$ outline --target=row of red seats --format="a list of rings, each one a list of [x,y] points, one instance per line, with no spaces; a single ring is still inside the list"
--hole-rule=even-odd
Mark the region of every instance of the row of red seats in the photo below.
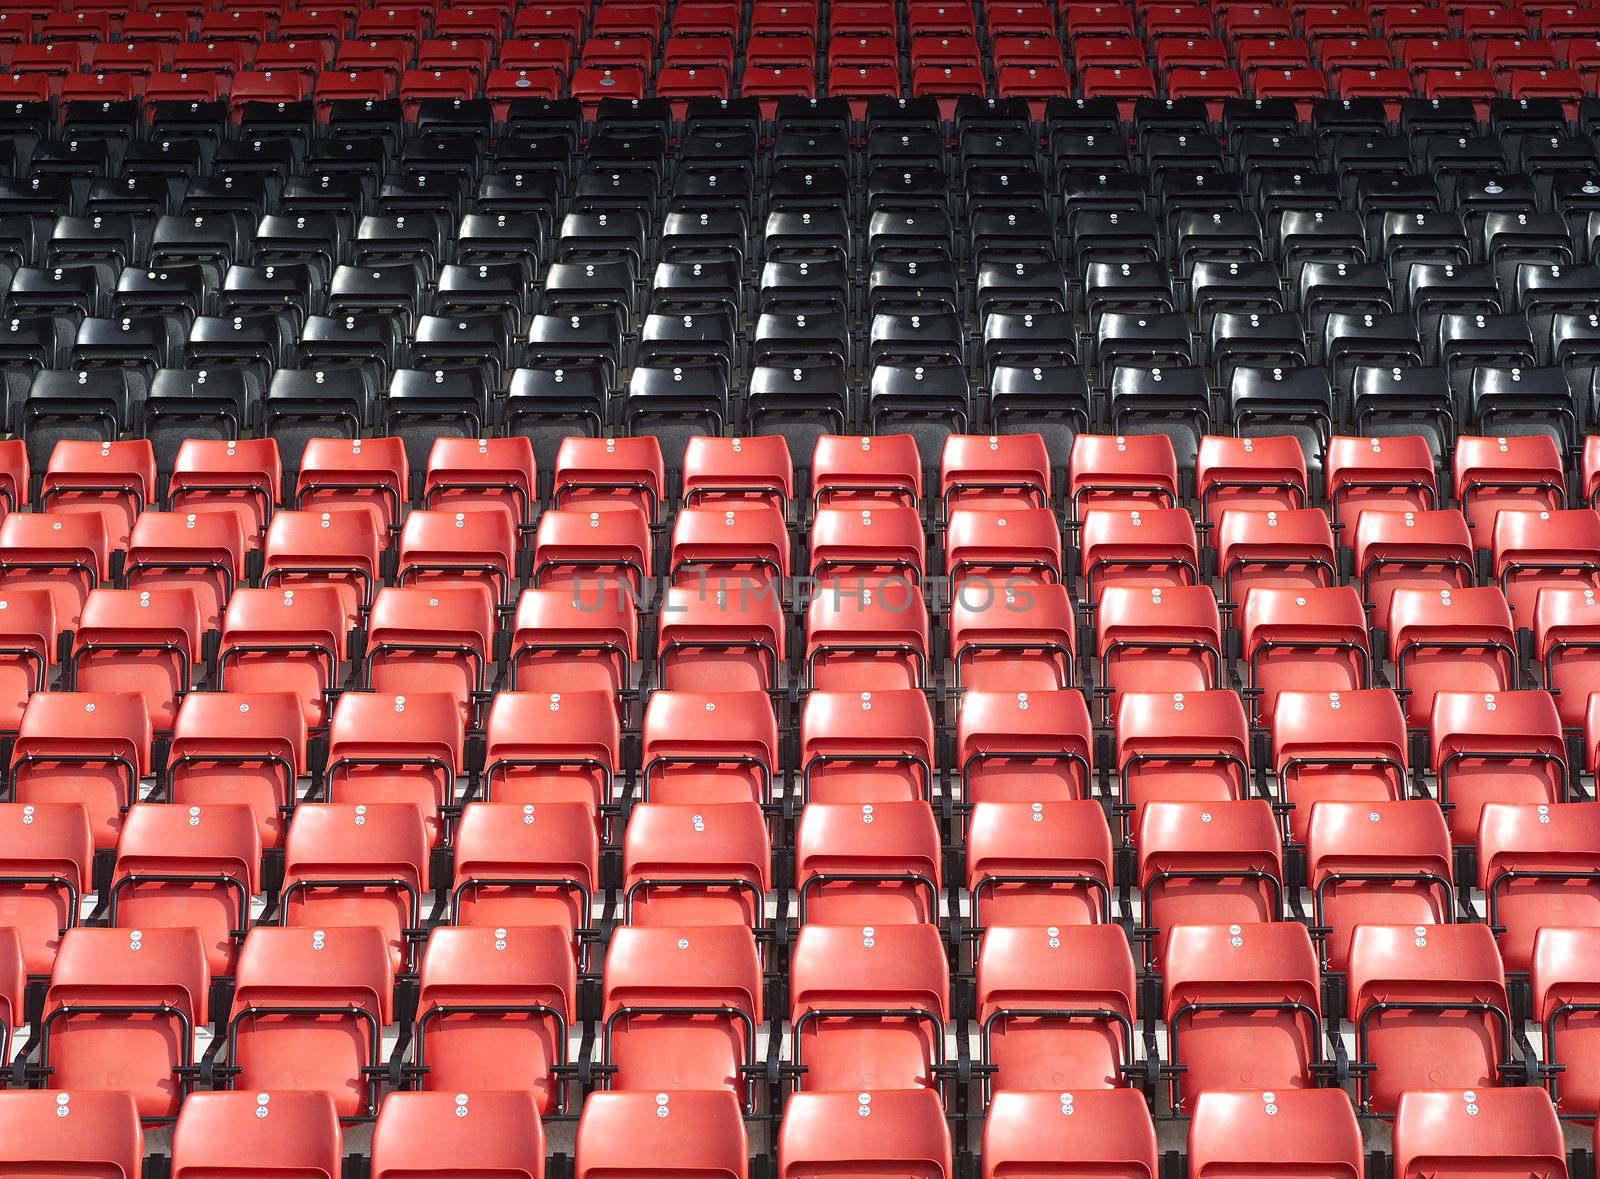
[[[316,70],[322,49],[293,50],[292,60],[270,71],[138,72],[57,73],[17,70],[0,80],[0,99],[9,102],[86,101],[210,102],[228,97],[237,115],[245,102],[313,102],[325,120],[336,102],[398,100],[412,119],[425,101],[488,99],[502,119],[515,99],[576,97],[591,116],[604,100],[639,100],[651,95],[684,103],[695,98],[754,98],[771,105],[784,98],[843,97],[854,101],[905,96],[898,64],[834,67],[820,89],[813,64],[797,64],[788,46],[745,66],[737,89],[721,60],[714,64],[668,64],[652,78],[646,66],[600,64],[598,50],[566,78],[556,65],[526,65],[488,70],[463,67],[462,57],[481,58],[481,52],[448,50],[449,67],[392,70],[392,56],[384,52],[384,67]],[[1595,93],[1597,68],[1424,69],[1417,80],[1401,69],[1339,68],[1333,85],[1319,68],[1263,66],[1245,78],[1232,68],[1174,67],[1161,83],[1149,67],[1089,66],[1074,81],[1063,65],[1037,62],[1025,48],[1026,60],[999,69],[993,96],[1024,99],[1041,107],[1050,98],[1111,98],[1128,105],[1144,97],[1197,98],[1215,102],[1238,98],[1295,100],[1376,98],[1396,103],[1414,97],[1433,99],[1552,98],[1573,103]],[[909,96],[949,100],[990,95],[989,82],[979,66],[926,64],[913,68]],[[527,42],[529,53],[543,62],[542,47]]]
[[[1567,1175],[1563,1131],[1543,1094],[1525,1090],[1426,1090],[1408,1094],[1397,1112],[1393,1140],[1394,1179],[1424,1179],[1441,1173]],[[388,1097],[372,1134],[370,1175],[380,1179],[446,1172],[461,1179],[543,1179],[546,1141],[539,1120],[516,1094],[407,1094]],[[1276,1168],[1294,1173],[1358,1176],[1365,1173],[1362,1135],[1343,1095],[1328,1091],[1207,1093],[1198,1103],[1188,1129],[1187,1154],[1195,1174],[1220,1176]],[[660,1095],[620,1092],[591,1095],[579,1124],[574,1162],[578,1179],[694,1173],[745,1179],[749,1143],[736,1107],[723,1093]],[[322,1095],[294,1093],[194,1094],[178,1120],[171,1151],[172,1179],[284,1173],[338,1179],[343,1145],[338,1124]],[[850,1167],[858,1174],[892,1170],[930,1179],[956,1175],[948,1125],[928,1093],[873,1093],[869,1103],[841,1093],[798,1094],[791,1098],[776,1147],[777,1174],[789,1179]],[[1150,1114],[1135,1093],[1002,1094],[985,1125],[982,1175],[987,1179],[1072,1164],[1136,1179],[1156,1179],[1161,1155]],[[73,1094],[0,1094],[0,1159],[91,1169],[131,1179],[139,1174],[145,1143],[124,1095]]]

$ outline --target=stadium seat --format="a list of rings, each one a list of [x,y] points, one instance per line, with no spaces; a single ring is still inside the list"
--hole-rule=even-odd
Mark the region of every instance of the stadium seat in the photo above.
[[[1362,1109],[1393,1113],[1407,1091],[1448,1081],[1475,1089],[1490,1088],[1499,1081],[1501,1068],[1511,1066],[1510,1029],[1504,974],[1491,930],[1476,924],[1413,926],[1364,924],[1356,927],[1351,941],[1348,971],[1348,1016],[1356,1030],[1357,1053],[1354,1063]]]
[[[112,927],[143,930],[195,928],[204,938],[208,969],[213,976],[229,976],[251,912],[251,900],[259,891],[260,846],[255,816],[246,806],[180,806],[139,803],[129,808],[120,833],[108,900],[108,919]]]
[[[1592,826],[1591,809],[1580,803],[1550,804],[1519,804],[1492,802],[1483,807],[1476,840],[1479,883],[1486,901],[1486,920],[1496,936],[1507,973],[1528,972],[1539,934],[1546,927],[1579,927],[1600,924],[1600,912],[1595,906],[1600,897],[1600,832]]]
[[[1566,801],[1569,784],[1566,750],[1553,700],[1541,691],[1486,692],[1444,691],[1435,696],[1429,732],[1431,763],[1438,780],[1438,800],[1445,810],[1454,843],[1469,844],[1476,835],[1483,807],[1490,803],[1558,803]]]
[[[1319,689],[1346,695],[1369,687],[1370,661],[1365,614],[1360,600],[1351,587],[1287,588],[1256,586],[1245,595],[1240,626],[1242,653],[1247,664],[1246,693],[1254,702],[1257,719],[1273,715],[1281,693]]]
[[[1401,1095],[1395,1118],[1393,1155],[1395,1179],[1419,1179],[1443,1169],[1525,1173],[1558,1177],[1566,1172],[1564,1137],[1548,1096],[1538,1088],[1479,1089],[1434,1089],[1421,1089]]]
[[[977,1008],[985,1093],[999,1096],[1012,1091],[1059,1090],[1067,1086],[1079,1091],[1115,1089],[1129,1082],[1135,1070],[1135,965],[1126,934],[1117,926],[997,926],[986,931],[979,949],[977,968]]]
[[[1122,825],[1125,838],[1137,829],[1149,804],[1164,800],[1232,800],[1246,797],[1250,772],[1248,723],[1238,694],[1218,690],[1193,693],[1124,693],[1118,698],[1115,731],[1115,752],[1119,786],[1118,804],[1125,817]]]
[[[1163,961],[1167,940],[1175,926],[1277,921],[1282,911],[1282,854],[1270,805],[1261,799],[1217,801],[1152,801],[1145,806],[1137,831],[1138,879],[1143,901],[1141,938],[1145,944],[1146,963],[1153,967]]]
[[[115,1179],[138,1179],[142,1172],[144,1144],[139,1112],[131,1092],[83,1089],[68,1091],[11,1091],[0,1094],[0,1125],[6,1130],[0,1138],[0,1161],[8,1168],[103,1175]]]
[[[124,813],[137,796],[140,782],[150,772],[152,733],[150,715],[139,696],[111,693],[40,692],[31,696],[12,749],[10,774],[13,801],[26,804],[75,803],[85,808],[96,849],[115,847]]]
[[[928,800],[933,785],[935,754],[933,725],[927,697],[920,691],[904,690],[888,692],[810,692],[804,701],[800,727],[801,800],[860,804],[904,800]]]
[[[28,975],[48,976],[64,932],[78,923],[81,901],[90,890],[93,845],[86,808],[74,803],[44,804],[11,803],[0,807],[0,916],[16,938],[22,962]]]
[[[371,1166],[373,1179],[395,1179],[442,1170],[462,1176],[540,1179],[544,1172],[545,1151],[544,1132],[531,1096],[514,1092],[425,1093],[395,1092],[385,1098],[372,1131]]]
[[[778,765],[778,732],[772,704],[764,692],[691,693],[659,691],[651,693],[642,724],[640,797],[646,802],[741,803],[771,804],[774,768]]]
[[[206,1179],[224,1172],[255,1175],[291,1170],[312,1179],[338,1179],[342,1162],[342,1135],[332,1099],[322,1092],[279,1091],[275,1092],[203,1092],[192,1094],[185,1102],[173,1131],[172,1168],[173,1179]]]
[[[813,923],[802,925],[792,951],[790,974],[790,1058],[796,1071],[796,1088],[817,1092],[937,1088],[944,1059],[945,1028],[949,1015],[948,962],[938,930],[928,922],[874,926],[832,926]]]
[[[621,733],[615,698],[607,691],[546,692],[506,690],[496,696],[487,721],[482,791],[486,801],[513,803],[581,802],[594,820],[602,806],[610,806],[613,774],[620,768]]]
[[[578,1179],[602,1179],[622,1175],[669,1175],[692,1171],[727,1179],[743,1179],[747,1173],[747,1142],[740,1103],[731,1091],[660,1092],[593,1092],[585,1102],[577,1133],[575,1166]]]
[[[425,882],[427,834],[422,814],[412,805],[401,803],[353,804],[324,803],[297,807],[285,843],[284,876],[279,908],[279,924],[307,928],[375,927],[382,931],[390,950],[393,971],[405,970],[411,959],[411,936],[416,929]]]
[[[1195,1101],[1188,1131],[1187,1151],[1195,1179],[1210,1179],[1245,1174],[1264,1166],[1286,1176],[1325,1176],[1329,1179],[1356,1179],[1364,1173],[1362,1135],[1348,1097],[1335,1089],[1202,1092]]]
[[[376,1104],[384,1028],[393,1020],[393,974],[382,930],[371,926],[328,929],[255,927],[249,934],[240,953],[227,1034],[226,1059],[235,1087],[245,1091],[291,1090],[329,1094],[341,1119],[371,1114]]]
[[[1180,925],[1169,934],[1163,966],[1164,1010],[1170,1064],[1183,1070],[1172,1077],[1173,1107],[1191,1109],[1193,1099],[1210,1091],[1258,1084],[1286,1090],[1310,1087],[1322,1061],[1318,960],[1305,927],[1295,922]]]
[[[1404,702],[1408,728],[1426,727],[1440,691],[1505,691],[1514,685],[1517,662],[1513,621],[1504,595],[1492,586],[1454,591],[1394,590],[1386,630],[1396,676],[1395,687]]]
[[[1270,723],[1271,752],[1282,803],[1290,808],[1287,827],[1291,844],[1304,845],[1316,806],[1323,801],[1385,802],[1407,797],[1408,743],[1404,720],[1394,694],[1382,689],[1349,692],[1286,692],[1279,694]]]
[[[744,926],[622,927],[614,933],[607,951],[603,980],[604,1065],[611,1070],[606,1081],[614,1089],[676,1092],[726,1089],[738,1094],[748,1109],[746,1070],[756,1064],[756,1030],[763,1020],[761,972],[754,935]]]
[[[950,1134],[937,1095],[925,1090],[876,1090],[863,1093],[811,1092],[793,1094],[785,1108],[778,1146],[778,1173],[781,1179],[792,1179],[848,1167],[852,1173],[873,1173],[889,1167],[920,1179],[949,1179],[952,1173]]]
[[[63,934],[44,1001],[39,1067],[51,1090],[131,1093],[142,1120],[175,1117],[194,1080],[195,1030],[208,1022],[210,978],[201,934],[193,929],[122,930],[77,927]]]
[[[180,705],[168,751],[165,780],[166,801],[180,805],[237,804],[249,808],[263,849],[280,847],[287,815],[295,800],[298,779],[306,771],[307,739],[304,713],[298,701],[288,693],[191,692]]]
[[[736,802],[705,804],[640,803],[630,811],[623,843],[623,909],[629,924],[668,927],[737,925],[753,929],[765,925],[765,897],[769,887],[771,852],[765,821],[759,806]]]
[[[498,927],[439,927],[431,933],[421,961],[413,1068],[420,1076],[420,1089],[441,1094],[472,1090],[505,1090],[532,1095],[541,1114],[564,1109],[563,1088],[568,1047],[567,1031],[575,1022],[577,986],[576,963],[570,952],[571,937],[558,926]]]
[[[1128,1090],[1089,1090],[1053,1092],[1004,1091],[996,1094],[986,1113],[983,1154],[985,1179],[1068,1166],[1136,1179],[1156,1179],[1159,1169],[1156,1134],[1148,1108],[1139,1094]]]

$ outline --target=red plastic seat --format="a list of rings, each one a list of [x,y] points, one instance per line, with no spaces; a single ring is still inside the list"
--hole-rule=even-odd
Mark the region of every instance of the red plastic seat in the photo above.
[[[1209,586],[1131,588],[1116,586],[1105,589],[1095,617],[1097,647],[1100,663],[1099,686],[1104,696],[1106,716],[1115,714],[1114,700],[1122,694],[1164,691],[1201,692],[1217,688],[1222,662],[1222,626],[1217,601]]]
[[[961,768],[961,800],[969,806],[988,801],[1063,801],[1089,797],[1093,769],[1093,743],[1090,718],[1081,693],[1074,689],[1021,692],[971,690],[962,695],[956,730],[956,755]]]
[[[1371,674],[1365,612],[1354,588],[1341,585],[1323,589],[1254,588],[1246,595],[1242,612],[1241,650],[1248,668],[1246,694],[1253,698],[1257,719],[1272,716],[1280,692],[1320,689],[1342,693],[1366,689]]]
[[[539,588],[560,588],[569,601],[576,598],[597,599],[603,596],[633,597],[642,593],[644,583],[653,576],[652,548],[647,517],[618,500],[607,510],[548,510],[540,515],[534,543],[532,585]]]
[[[1110,98],[1117,100],[1120,114],[1125,107],[1131,115],[1131,108],[1138,99],[1155,97],[1157,89],[1155,76],[1148,68],[1140,67],[1131,68],[1091,66],[1080,73],[1082,95],[1085,99]]]
[[[189,513],[145,511],[138,516],[130,533],[123,571],[123,587],[129,590],[156,591],[184,588],[195,594],[204,631],[219,630],[225,606],[243,575],[245,542],[236,514],[209,510]]]
[[[120,836],[109,890],[108,921],[113,928],[141,929],[194,928],[203,936],[210,974],[230,976],[238,945],[251,914],[251,899],[259,890],[260,845],[254,816],[247,807],[235,805],[191,806],[137,803],[128,810]]]
[[[613,932],[606,954],[602,1001],[604,1064],[617,1070],[607,1078],[612,1089],[666,1092],[728,1090],[744,1096],[748,1085],[745,1069],[755,1063],[756,1033],[763,1020],[761,965],[754,936],[746,926],[726,925],[641,928],[624,925]]]
[[[1150,1112],[1141,1095],[1129,1090],[1050,1092],[1005,1091],[996,1094],[984,1118],[983,1179],[1006,1179],[1011,1176],[1061,1173],[1116,1177],[1120,1179],[1156,1179],[1159,1173],[1157,1139]]]
[[[1009,511],[1021,507],[1049,508],[1052,499],[1050,459],[1042,437],[1036,434],[1000,435],[954,435],[947,436],[941,452],[940,489],[947,516],[959,507]]]
[[[1163,1000],[1169,1059],[1185,1071],[1171,1078],[1173,1108],[1189,1110],[1197,1095],[1249,1085],[1285,1090],[1311,1088],[1323,1059],[1319,961],[1305,926],[1295,921],[1217,925],[1183,925],[1171,930],[1164,959]]]
[[[261,847],[280,847],[289,807],[293,804],[297,781],[305,771],[307,734],[303,711],[296,699],[286,693],[190,693],[179,708],[168,753],[165,790],[168,803],[184,806],[242,805],[249,808]]]
[[[520,595],[513,625],[509,681],[512,688],[527,693],[605,692],[620,708],[619,693],[632,686],[631,670],[637,656],[638,610],[632,595],[610,589],[578,595],[569,589],[527,589]]]
[[[431,932],[421,963],[414,1065],[422,1071],[421,1088],[430,1093],[456,1093],[466,1090],[512,1091],[533,1096],[541,1114],[564,1110],[563,1075],[567,1063],[568,1031],[576,1019],[577,977],[569,935],[559,927],[438,927]]]
[[[1548,1095],[1539,1088],[1473,1089],[1422,1089],[1400,1095],[1393,1134],[1394,1179],[1423,1179],[1442,1174],[1469,1176],[1532,1176],[1538,1179],[1562,1179],[1567,1174],[1565,1137]]]
[[[1195,483],[1202,522],[1214,524],[1228,507],[1286,511],[1304,508],[1307,498],[1306,458],[1298,440],[1290,436],[1236,438],[1230,436],[1206,435],[1200,440],[1195,467]]]
[[[383,931],[370,926],[323,928],[279,928],[262,926],[251,929],[240,952],[225,1052],[228,1067],[237,1069],[233,1085],[242,1091],[285,1090],[328,1093],[341,1119],[370,1114],[375,1106],[379,1080],[367,1071],[382,1064],[382,1032],[393,1020],[393,973]]]
[[[416,510],[409,514],[400,534],[397,562],[396,585],[432,589],[483,588],[496,608],[509,607],[517,578],[517,531],[511,514],[501,509],[488,507],[471,510],[445,511]]]
[[[1320,509],[1283,509],[1229,508],[1219,513],[1214,543],[1225,596],[1229,602],[1243,601],[1254,587],[1310,589],[1331,586],[1336,579],[1333,538],[1326,516]]]
[[[621,736],[615,700],[609,693],[586,691],[555,693],[504,690],[496,695],[486,724],[486,749],[482,788],[486,800],[513,803],[582,802],[593,821],[600,806],[610,803],[612,777],[620,765]]]
[[[1095,507],[1084,513],[1080,531],[1080,560],[1085,602],[1096,609],[1104,590],[1112,585],[1163,588],[1199,584],[1198,545],[1192,520],[1184,509],[1172,508],[1120,510]]]
[[[572,436],[564,439],[557,453],[553,476],[553,507],[586,515],[590,512],[629,507],[639,510],[650,524],[656,522],[665,487],[664,463],[659,442],[654,436],[622,438],[593,438]],[[624,98],[622,90],[604,97]],[[573,94],[579,96],[575,76]]]
[[[507,1092],[422,1093],[398,1092],[385,1098],[372,1133],[371,1179],[409,1179],[414,1176],[448,1174],[466,1179],[543,1179],[546,1142],[535,1103],[528,1094]]]
[[[49,591],[53,597],[57,625],[64,631],[77,627],[83,604],[91,591],[110,582],[109,545],[103,517],[97,514],[33,513],[8,513],[0,523],[0,588],[7,592],[29,589]]]
[[[18,1175],[59,1174],[109,1179],[139,1179],[142,1173],[144,1149],[139,1111],[130,1092],[84,1090],[47,1092],[14,1090],[0,1093],[0,1168]]]
[[[1068,688],[1074,679],[1075,620],[1071,595],[1066,587],[1060,584],[979,586],[968,581],[950,604],[948,628],[953,669],[952,686],[967,690],[1039,693]]]
[[[966,840],[966,885],[972,897],[971,925],[975,933],[1004,926],[1097,924],[1110,922],[1112,863],[1111,835],[1098,803],[1087,799],[1071,801],[978,803],[972,810]]]
[[[771,853],[764,816],[754,803],[694,804],[640,803],[631,809],[624,834],[622,875],[626,921],[631,925],[684,927],[734,925],[754,928],[765,924],[764,903],[769,884]]]
[[[673,526],[668,576],[674,586],[695,589],[702,593],[724,590],[748,582],[760,587],[777,584],[790,575],[789,540],[785,520],[779,509],[765,504],[712,507],[685,507],[678,512]]]
[[[771,801],[773,774],[779,763],[778,728],[770,699],[762,692],[701,693],[653,691],[645,712],[641,742],[642,775],[639,794],[643,801],[692,803],[747,802],[766,804]]]
[[[339,1179],[342,1163],[342,1135],[333,1102],[326,1093],[279,1091],[275,1092],[197,1092],[186,1098],[173,1132],[171,1179],[219,1179],[224,1175],[268,1176],[292,1174],[307,1179]]]
[[[1537,593],[1544,588],[1600,589],[1600,514],[1588,509],[1566,510],[1517,510],[1506,508],[1494,515],[1492,538],[1493,564],[1495,575],[1519,627],[1532,625]]]
[[[925,539],[921,520],[916,509],[893,503],[868,502],[868,506],[828,506],[819,509],[813,521],[809,539],[808,566],[812,577],[839,585],[839,592],[855,592],[889,578],[915,583],[921,580],[925,566]],[[825,584],[820,591],[827,592],[831,587]]]
[[[622,1179],[623,1175],[651,1179],[693,1174],[712,1179],[745,1179],[748,1171],[746,1130],[740,1103],[731,1091],[662,1093],[638,1092],[595,1092],[585,1102],[576,1137],[576,1179]]]
[[[858,1093],[795,1093],[786,1104],[778,1146],[778,1179],[806,1179],[811,1176],[838,1175],[892,1174],[910,1179],[949,1179],[953,1174],[949,1129],[937,1096],[929,1091],[877,1091]]]
[[[385,546],[380,517],[374,507],[348,506],[341,510],[313,511],[279,511],[268,527],[261,585],[263,589],[299,591],[319,586],[331,586],[339,592],[347,630],[357,624],[359,614],[369,606],[381,579],[380,554]]]
[[[570,948],[577,945],[579,933],[589,926],[590,901],[599,880],[600,849],[591,804],[559,801],[535,803],[471,803],[464,809],[456,831],[452,900],[453,920],[456,925],[488,927],[555,927],[563,930]]]
[[[796,1088],[814,1092],[850,1092],[934,1088],[943,1058],[945,1027],[949,1006],[948,966],[943,941],[933,923],[878,926],[803,925],[793,945],[790,974],[791,1060],[801,1069]]]
[[[1490,802],[1548,804],[1565,801],[1568,785],[1566,749],[1554,703],[1546,693],[1535,691],[1484,693],[1446,691],[1435,695],[1429,733],[1431,765],[1437,776],[1439,802],[1445,810],[1454,844],[1470,844],[1476,836],[1483,807]]]
[[[1347,968],[1352,933],[1361,924],[1431,925],[1447,923],[1453,915],[1453,872],[1448,833],[1438,806],[1429,800],[1343,801],[1320,801],[1312,808],[1306,838],[1307,879],[1314,896],[1313,914],[1327,969],[1341,971]]]
[[[750,503],[767,504],[784,513],[793,492],[793,466],[787,441],[782,435],[726,438],[696,435],[688,440],[684,452],[682,484],[684,507],[717,507]]]
[[[1116,436],[1080,434],[1074,437],[1070,458],[1070,474],[1067,492],[1073,509],[1068,520],[1081,522],[1089,508],[1100,508],[1126,511],[1176,507],[1178,500],[1178,474],[1176,457],[1169,437],[1163,434]],[[1088,92],[1089,78],[1083,78],[1085,97],[1095,97]]]
[[[139,782],[150,772],[152,728],[144,702],[134,695],[42,691],[31,696],[11,752],[12,801],[31,804],[76,803],[85,809],[96,848],[114,848],[125,810],[137,798]]]
[[[1587,1117],[1600,1100],[1600,1002],[1600,927],[1550,926],[1539,930],[1534,940],[1530,972],[1531,1017],[1542,1026],[1541,1061],[1552,1071],[1547,1084],[1560,1112]]]
[[[981,1052],[986,1096],[1017,1090],[1103,1090],[1123,1087],[1134,1069],[1135,965],[1126,935],[1117,925],[1079,925],[1071,926],[993,926],[985,932],[978,951],[976,996]]]
[[[1384,437],[1335,436],[1329,440],[1325,465],[1325,475],[1331,512],[1338,526],[1347,528],[1366,510],[1375,509],[1391,512],[1427,512],[1437,507],[1437,483],[1432,452],[1426,440],[1416,436]]]
[[[1375,618],[1388,617],[1390,599],[1396,590],[1451,591],[1470,588],[1475,580],[1472,541],[1460,512],[1453,510],[1417,511],[1390,511],[1370,508],[1361,511],[1356,518],[1352,548],[1363,598]]]
[[[465,731],[459,701],[448,692],[418,692],[407,695],[384,692],[345,692],[336,706],[329,732],[328,761],[321,794],[330,803],[400,804],[414,807],[426,822],[432,844],[441,837],[444,810],[455,805],[458,779],[464,772]]]
[[[1487,1089],[1498,1083],[1500,1067],[1510,1059],[1508,1008],[1504,974],[1491,930],[1485,925],[1361,925],[1355,929],[1351,942],[1348,976],[1348,1017],[1356,1027],[1357,1065],[1358,1093],[1363,1110],[1392,1113],[1406,1091],[1442,1085]]]
[[[424,509],[448,513],[500,508],[506,511],[519,529],[532,526],[537,491],[536,464],[530,439],[514,436],[501,438],[436,438],[431,446],[419,504]]]
[[[181,699],[190,690],[201,653],[201,616],[195,592],[186,588],[147,590],[96,589],[86,597],[67,666],[74,688],[85,692],[134,695],[143,702],[155,731],[171,731]]]
[[[820,587],[808,604],[806,619],[806,688],[838,692],[920,689],[925,682],[928,646],[928,612],[919,588],[889,580],[854,589],[846,583]]]
[[[1551,588],[1540,591],[1536,597],[1532,626],[1534,643],[1533,654],[1540,668],[1539,682],[1554,699],[1564,727],[1570,730],[1581,728],[1591,693],[1600,690],[1600,595],[1596,590]]]
[[[364,681],[372,692],[410,696],[448,695],[455,701],[465,720],[471,721],[474,703],[487,688],[496,632],[494,603],[486,586],[477,585],[448,587],[436,585],[381,589],[375,597],[369,621]]]
[[[1192,1179],[1234,1179],[1268,1172],[1289,1179],[1361,1179],[1364,1173],[1363,1136],[1348,1097],[1336,1089],[1271,1090],[1261,1091],[1213,1091],[1201,1093],[1193,1103],[1187,1143],[1187,1155]]]
[[[85,808],[74,804],[13,804],[0,805],[0,925],[14,932],[25,973],[39,977],[50,972],[64,931],[78,924],[79,904],[89,889],[94,850]],[[21,1022],[19,1007],[10,1026]]]
[[[1163,962],[1170,931],[1181,925],[1279,921],[1282,908],[1282,850],[1270,804],[1260,798],[1235,801],[1158,801],[1146,805],[1138,829],[1138,885],[1141,891],[1147,965],[1155,967]]]
[[[657,670],[662,688],[684,691],[770,691],[780,685],[782,669],[787,666],[786,639],[787,628],[779,596],[768,586],[737,582],[711,591],[704,587],[674,587],[668,590],[660,608],[657,626]]]
[[[1477,836],[1478,885],[1484,892],[1487,922],[1496,934],[1502,959],[1508,972],[1528,972],[1538,934],[1545,927],[1600,926],[1600,816],[1591,805],[1580,803],[1527,805],[1492,803],[1484,806]]]
[[[958,590],[957,598],[982,601],[1005,592],[1017,592],[1035,583],[1053,583],[1061,581],[1062,561],[1060,529],[1052,509],[1028,507],[1026,500],[999,507],[972,507],[963,502],[947,516],[945,535],[945,562],[947,573]]]
[[[1305,844],[1316,807],[1324,802],[1347,801],[1368,805],[1404,799],[1408,790],[1408,742],[1404,719],[1393,692],[1382,689],[1343,692],[1280,692],[1270,719],[1271,751],[1282,800],[1290,809],[1287,825],[1291,844]]]
[[[134,520],[155,499],[156,483],[155,457],[150,442],[143,439],[107,442],[96,442],[64,439],[56,444],[43,477],[38,500],[39,510],[67,515],[91,513],[102,518],[111,547],[118,550],[126,546]]]
[[[815,443],[811,461],[811,482],[813,501],[819,509],[828,506],[860,510],[890,506],[916,507],[922,495],[922,464],[915,440],[910,434],[866,436],[822,435]]]
[[[55,661],[59,630],[56,620],[54,597],[43,589],[18,589],[9,591],[0,590],[0,732],[16,732],[30,695],[47,688]]]
[[[1496,515],[1501,511],[1554,511],[1564,507],[1566,500],[1564,467],[1553,437],[1543,433],[1523,436],[1492,437],[1457,437],[1453,453],[1453,486],[1478,548],[1488,548],[1495,533]]]
[[[928,798],[931,793],[936,751],[932,719],[926,695],[919,691],[906,690],[889,692],[811,692],[806,698],[801,715],[800,756],[802,800],[808,801],[867,803]]]
[[[1137,830],[1147,806],[1161,800],[1223,801],[1244,798],[1249,793],[1250,765],[1249,725],[1238,695],[1230,690],[1187,693],[1122,693],[1118,700],[1115,730],[1115,751],[1124,835]]]
[[[404,970],[410,958],[410,931],[416,929],[426,876],[428,842],[422,814],[413,806],[401,804],[346,804],[327,803],[298,806],[286,840],[283,885],[279,909],[279,924],[312,929],[378,928],[390,950],[393,972]]]
[[[1419,591],[1396,589],[1392,594],[1386,627],[1389,652],[1395,671],[1395,686],[1404,703],[1408,727],[1419,728],[1428,725],[1436,696],[1443,691],[1501,692],[1517,684],[1518,655],[1512,618],[1504,595],[1493,586],[1459,590]]]
[[[811,802],[802,811],[796,831],[794,857],[800,922],[826,925],[876,926],[937,920],[941,885],[939,831],[930,806],[921,800],[856,804]]]
[[[207,1023],[210,979],[200,932],[192,929],[121,930],[78,927],[63,934],[46,993],[40,1030],[49,1034],[41,1042],[39,1065],[45,1069],[46,1086],[52,1090],[132,1093],[141,1120],[175,1116],[191,1083],[187,1071],[194,1065],[194,1030]]]
[[[298,588],[235,590],[224,616],[218,660],[217,686],[238,693],[291,695],[297,702],[306,728],[325,728],[331,711],[330,693],[343,682],[343,666],[348,654],[347,640],[349,621],[346,598],[336,586],[312,585]]]

